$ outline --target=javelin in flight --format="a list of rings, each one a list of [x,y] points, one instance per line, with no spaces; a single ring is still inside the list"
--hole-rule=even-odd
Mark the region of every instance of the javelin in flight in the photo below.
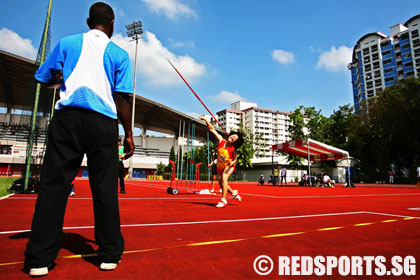
[[[196,97],[202,104],[205,108],[216,121],[218,124],[223,130],[226,134],[228,134],[227,132],[220,123],[215,117],[212,113],[200,98],[188,83],[180,73],[171,62],[167,57],[167,59],[168,61],[174,69],[186,84],[189,88],[194,94]]]

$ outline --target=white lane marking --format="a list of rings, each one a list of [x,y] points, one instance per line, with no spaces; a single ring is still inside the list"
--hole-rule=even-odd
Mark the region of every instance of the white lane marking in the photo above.
[[[165,226],[188,225],[200,224],[223,223],[247,222],[256,221],[263,221],[276,220],[291,219],[308,218],[317,217],[334,216],[347,215],[360,214],[364,214],[364,211],[358,211],[356,212],[329,213],[325,214],[317,214],[294,216],[268,217],[264,218],[252,218],[244,219],[222,220],[196,221],[184,222],[159,223],[141,224],[135,224],[121,225],[121,227],[139,227],[160,226]],[[80,227],[64,227],[63,230],[76,229],[91,229],[95,226],[82,226]],[[8,231],[0,232],[0,234],[7,234],[28,232],[31,230],[16,230],[14,231]]]
[[[14,195],[14,192],[13,194],[5,195],[7,196],[0,197],[0,200],[8,198]]]
[[[413,193],[393,194],[371,194],[351,195],[340,195],[320,196],[278,196],[264,195],[254,194],[244,193],[242,192],[239,194],[244,195],[255,196],[273,198],[278,198],[282,199],[293,198],[293,199],[300,198],[332,198],[351,197],[367,197],[386,196],[397,196],[420,195],[420,193]]]
[[[404,218],[409,218],[420,219],[420,217],[416,217],[403,215],[393,214],[389,213],[385,213],[375,212],[365,211],[365,213],[370,214],[380,215],[384,216],[388,216]]]
[[[374,194],[352,195],[341,195],[319,196],[277,196],[265,195],[245,193],[239,193],[242,195],[252,196],[259,197],[263,197],[279,199],[297,199],[320,198],[335,198],[358,197],[369,197],[392,196],[405,196],[420,195],[420,193],[414,193],[392,194]],[[146,198],[138,197],[140,198],[126,197],[119,197],[119,200],[187,200],[191,199],[194,200],[206,198],[219,198],[219,196],[207,195],[199,197],[179,197],[175,196],[170,197],[152,198]],[[12,197],[8,199],[36,199],[36,196],[29,197]],[[72,197],[68,199],[93,199],[90,197],[84,198]]]

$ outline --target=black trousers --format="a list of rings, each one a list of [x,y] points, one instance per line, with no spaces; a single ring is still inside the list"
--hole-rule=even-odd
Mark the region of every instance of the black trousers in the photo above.
[[[124,165],[122,161],[119,161],[119,174],[120,190],[121,192],[125,191],[125,185],[124,180],[125,174]]]
[[[25,266],[32,268],[45,267],[54,261],[61,247],[63,223],[70,185],[79,170],[85,153],[87,155],[89,179],[93,200],[95,232],[95,239],[99,246],[98,253],[104,263],[118,263],[124,249],[124,241],[120,229],[120,221],[118,201],[118,147],[117,142],[118,132],[117,121],[95,112],[76,108],[57,110],[49,128],[47,148],[42,169],[39,191],[33,218],[30,237],[25,254]]]

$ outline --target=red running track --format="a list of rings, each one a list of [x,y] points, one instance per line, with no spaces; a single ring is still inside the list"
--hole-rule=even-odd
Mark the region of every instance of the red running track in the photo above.
[[[120,195],[120,209],[125,246],[125,251],[122,262],[115,271],[105,272],[98,270],[99,261],[95,254],[97,247],[94,241],[93,228],[93,214],[91,196],[87,181],[76,181],[76,196],[69,198],[65,220],[63,247],[56,261],[56,266],[45,279],[267,279],[278,278],[278,256],[385,256],[388,262],[394,256],[412,256],[420,262],[420,210],[420,190],[401,188],[359,188],[349,189],[338,187],[332,189],[320,188],[258,186],[254,184],[232,184],[233,188],[238,189],[243,197],[242,204],[230,198],[226,208],[218,209],[214,207],[220,197],[215,195],[199,195],[181,191],[179,195],[166,194],[167,182],[132,181],[126,183],[127,194]],[[0,279],[20,279],[28,277],[23,271],[23,254],[28,236],[36,195],[14,195],[0,201]],[[254,261],[260,254],[273,258],[275,267],[268,276],[260,276],[253,270]],[[280,277],[284,279],[320,279],[318,275]],[[340,277],[346,279],[372,279],[380,277],[364,276]],[[338,271],[334,270],[330,279],[340,278]],[[404,275],[401,279],[411,278]]]

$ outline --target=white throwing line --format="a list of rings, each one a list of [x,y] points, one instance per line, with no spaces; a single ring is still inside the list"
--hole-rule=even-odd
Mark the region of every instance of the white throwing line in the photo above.
[[[161,223],[137,224],[121,225],[121,227],[140,227],[161,226],[166,226],[189,225],[201,224],[222,223],[229,223],[242,222],[261,221],[280,220],[287,219],[310,218],[314,217],[337,216],[342,215],[363,214],[367,212],[361,211],[355,212],[347,212],[337,213],[317,214],[308,215],[290,216],[272,217],[260,218],[237,219],[229,220],[219,220],[199,221],[181,222]],[[78,229],[93,229],[95,226],[83,226],[79,227],[63,227],[63,230]],[[13,231],[8,231],[0,232],[0,234],[11,234],[27,232],[31,230],[17,230]]]

